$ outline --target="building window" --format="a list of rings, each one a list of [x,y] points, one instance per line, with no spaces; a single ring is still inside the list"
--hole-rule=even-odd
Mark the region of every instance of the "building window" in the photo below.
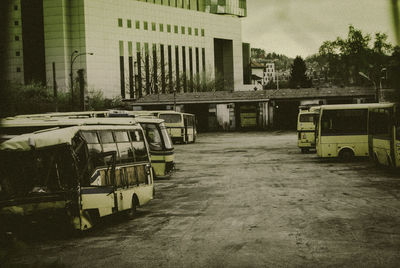
[[[193,51],[192,47],[189,47],[189,91],[193,92]]]
[[[201,29],[201,36],[204,37],[205,35],[205,30],[203,29]]]
[[[16,72],[19,72],[17,73],[21,72],[21,68],[19,67],[17,67],[16,70]]]
[[[125,78],[124,61],[124,46],[123,41],[119,41],[119,47],[120,71],[120,83],[121,97],[124,98],[125,98]]]
[[[190,27],[188,27],[188,35],[192,35],[192,28]]]
[[[186,67],[186,47],[184,46],[182,46],[182,67],[183,89],[184,92],[187,92],[187,84]]]
[[[183,26],[181,26],[181,34],[185,34],[185,27]]]
[[[136,25],[136,29],[140,29],[140,21],[138,20],[137,19],[135,23]]]
[[[194,30],[195,36],[198,36],[198,28],[195,28]]]
[[[176,75],[176,91],[179,92],[180,92],[180,79],[179,72],[180,74],[179,67],[179,47],[177,46],[175,46],[175,67],[176,71],[175,69]]]
[[[170,33],[171,31],[171,25],[169,24],[167,24],[167,32]]]
[[[160,44],[160,58],[161,76],[161,90],[164,95],[166,92],[165,74],[165,56],[164,45],[162,44]]]
[[[15,41],[19,41],[19,39],[20,41],[19,36],[15,36]]]
[[[148,43],[144,43],[145,57],[145,73],[146,89],[146,93],[148,96],[151,92],[150,93],[151,88],[150,75],[150,71],[149,54],[149,45]]]
[[[163,26],[163,25],[161,22],[159,25],[159,31],[162,32],[164,31]]]
[[[14,25],[17,26],[19,25],[19,21],[14,21]]]
[[[174,89],[173,88],[173,79],[172,72],[173,74],[172,59],[172,46],[170,45],[168,45],[168,76],[169,88],[169,92],[172,93]]]
[[[131,20],[127,20],[127,27],[130,28],[132,27],[132,24]]]
[[[118,27],[123,27],[123,23],[122,18],[118,18]]]
[[[156,31],[156,23],[152,22],[152,31]]]
[[[205,52],[205,48],[202,48],[202,70],[204,74],[206,70],[206,60],[205,55],[206,57]]]
[[[174,33],[176,33],[177,35],[178,31],[178,26],[176,24],[174,27]]]
[[[20,56],[20,51],[16,51],[16,56]]]
[[[148,30],[148,22],[145,21],[144,20],[143,25],[144,30]]]

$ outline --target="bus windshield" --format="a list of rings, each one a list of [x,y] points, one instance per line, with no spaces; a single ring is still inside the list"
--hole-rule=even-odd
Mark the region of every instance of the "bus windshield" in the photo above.
[[[35,151],[0,151],[0,200],[17,197],[24,197],[70,190],[77,186],[77,182],[76,173],[74,169],[74,163],[70,149],[66,145]]]
[[[313,123],[314,121],[315,114],[303,114],[301,115],[300,116],[300,122],[306,122]]]
[[[164,120],[166,124],[167,123],[180,123],[181,121],[181,115],[179,114],[161,114],[160,113],[159,118]]]
[[[162,124],[160,124],[161,133],[165,144],[165,148],[168,149],[173,149],[172,141],[170,137],[164,124],[163,122]]]
[[[146,138],[149,144],[151,150],[154,150],[159,151],[163,149],[163,146],[160,131],[157,127],[157,125],[155,124],[141,123],[141,124],[145,131]]]

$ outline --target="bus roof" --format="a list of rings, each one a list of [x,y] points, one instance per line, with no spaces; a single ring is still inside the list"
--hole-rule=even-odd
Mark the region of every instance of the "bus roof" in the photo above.
[[[319,114],[319,110],[310,111],[306,110],[300,110],[299,113],[299,115],[308,114]]]
[[[34,133],[23,134],[12,138],[0,144],[0,150],[10,150],[29,151],[35,149],[39,149],[53,146],[63,144],[71,144],[72,139],[79,131],[84,130],[127,130],[142,129],[138,126],[127,126],[96,125],[87,125],[85,126],[78,126],[56,129],[51,129],[38,132]]]
[[[361,104],[343,104],[325,105],[321,105],[320,108],[322,110],[333,110],[352,109],[359,109],[378,108],[383,108],[390,107],[394,104],[392,103],[365,103]]]
[[[164,119],[160,119],[156,117],[147,117],[143,116],[145,117],[135,117],[135,120],[139,123],[153,123],[160,124],[166,121],[162,120]]]
[[[14,117],[10,117],[2,120],[0,125],[3,127],[33,126],[47,126],[51,127],[64,126],[87,125],[135,125],[138,123],[135,119],[127,117],[128,118],[78,118],[50,117],[24,118]]]
[[[162,114],[180,114],[185,115],[194,116],[194,114],[179,112],[178,112],[171,110],[161,110],[159,111],[152,111],[153,113]]]
[[[56,112],[48,113],[36,114],[32,114],[18,115],[14,117],[21,118],[26,118],[55,117],[80,117],[78,116],[87,117],[96,117],[93,115],[104,115],[104,116],[108,115],[109,111],[83,111],[79,112]]]

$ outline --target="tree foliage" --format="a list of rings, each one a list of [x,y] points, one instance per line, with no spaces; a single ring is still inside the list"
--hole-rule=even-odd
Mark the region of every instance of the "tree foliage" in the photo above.
[[[291,70],[291,73],[289,82],[289,86],[292,88],[299,88],[297,87],[306,88],[311,87],[311,83],[306,74],[307,69],[305,61],[299,56],[297,56],[294,60]]]
[[[335,41],[326,41],[319,47],[319,53],[311,56],[306,59],[307,64],[312,68],[311,73],[315,74],[314,79],[322,80],[326,83],[328,82],[335,85],[342,86],[351,85],[362,86],[376,84],[382,81],[382,71],[389,67],[390,55],[393,51],[393,47],[387,40],[388,36],[384,33],[375,33],[373,39],[370,34],[365,34],[360,30],[350,24],[346,38],[337,37]],[[359,74],[361,73],[366,74],[371,80],[370,82],[364,77]]]
[[[0,91],[0,118],[22,114],[41,113],[59,111],[79,111],[79,104],[77,100],[79,99],[79,92],[75,91],[74,97],[75,101],[73,106],[71,103],[71,95],[69,91],[59,91],[56,99],[54,96],[53,89],[44,86],[40,84],[32,84],[24,85],[16,83],[10,83],[3,85]],[[95,90],[91,90],[87,93],[86,100],[86,110],[101,110],[115,108],[120,108],[125,106],[120,97],[109,99],[104,97],[101,91]]]

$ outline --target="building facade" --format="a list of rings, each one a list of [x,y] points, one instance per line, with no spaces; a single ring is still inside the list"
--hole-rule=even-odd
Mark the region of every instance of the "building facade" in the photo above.
[[[244,69],[244,48],[241,31],[241,17],[247,16],[245,0],[228,0],[224,1],[208,0],[75,0],[11,0],[12,4],[8,7],[9,26],[5,63],[7,80],[28,83],[36,81],[52,86],[55,79],[58,88],[68,89],[77,76],[78,69],[84,71],[87,88],[102,91],[106,97],[121,96],[126,99],[136,99],[144,95],[174,92],[190,92],[201,91],[207,81],[220,80],[226,90],[239,90],[243,88],[245,78]],[[71,81],[71,68],[74,79]]]

